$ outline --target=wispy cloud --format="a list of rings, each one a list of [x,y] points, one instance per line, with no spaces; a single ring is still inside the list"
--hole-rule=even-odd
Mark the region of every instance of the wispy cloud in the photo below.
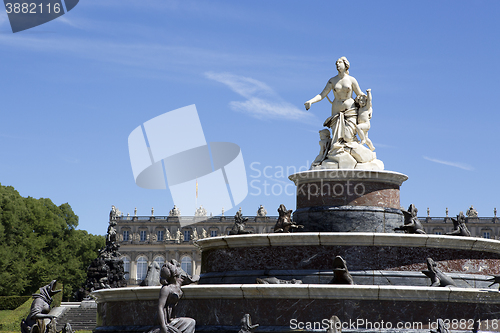
[[[468,164],[456,162],[446,161],[430,158],[426,156],[423,156],[423,158],[429,161],[441,164],[456,167],[465,170],[470,171],[474,170],[474,168]]]
[[[80,163],[80,160],[76,158],[68,157],[62,157],[63,160],[68,163],[72,164],[76,164]]]
[[[261,119],[267,118],[276,119],[276,118],[294,120],[304,120],[314,118],[311,114],[301,110],[292,104],[285,101],[278,95],[265,83],[252,78],[240,76],[229,73],[220,73],[208,72],[204,74],[208,78],[224,84],[238,94],[247,99],[246,101],[233,101],[229,103],[230,107],[235,111],[244,112],[256,118]]]
[[[372,142],[374,146],[382,148],[395,148],[395,146],[381,143],[376,142]]]
[[[58,22],[63,23],[75,28],[79,28],[79,25],[74,22],[74,20],[71,20],[65,17],[62,17],[62,16],[58,18]]]

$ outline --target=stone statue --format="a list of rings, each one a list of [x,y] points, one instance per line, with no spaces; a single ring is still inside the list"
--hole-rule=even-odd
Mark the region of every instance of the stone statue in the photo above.
[[[165,236],[165,242],[167,242],[171,240],[172,240],[172,236],[169,230],[170,229],[166,229]]]
[[[196,241],[199,239],[198,233],[196,229],[197,228],[195,228],[192,235],[190,236],[191,238],[191,240]]]
[[[329,319],[329,326],[326,332],[327,333],[341,333],[342,331],[342,323],[338,317],[334,315]]]
[[[331,280],[329,284],[345,284],[354,285],[354,283],[353,279],[348,270],[347,267],[345,260],[340,256],[336,256],[333,263],[333,272],[334,276],[332,280]]]
[[[222,207],[221,216],[225,216],[224,215],[225,212],[224,207]]]
[[[424,271],[421,272],[431,279],[431,287],[437,287],[456,286],[455,282],[452,279],[452,278],[443,273],[437,266],[433,259],[429,258],[426,259],[427,263],[428,270]]]
[[[202,237],[203,239],[208,237],[208,235],[207,231],[203,228],[202,229]]]
[[[207,212],[206,209],[201,206],[195,211],[195,216],[202,217],[207,216]]]
[[[446,326],[446,325],[443,320],[444,319],[438,319],[437,322],[437,329],[435,330],[430,330],[431,333],[450,333],[450,332]]]
[[[178,302],[181,298],[183,294],[180,286],[196,282],[198,282],[181,269],[180,265],[176,260],[172,260],[164,264],[160,272],[160,282],[162,286],[160,290],[160,295],[158,305],[158,317],[160,322],[160,326],[153,329],[150,333],[194,333],[196,323],[194,319],[185,317],[176,318],[175,309]]]
[[[491,281],[492,283],[487,287],[490,287],[497,283],[500,284],[500,280],[500,276],[493,276],[493,277],[487,280],[487,281]],[[500,285],[499,286],[499,292],[500,290]]]
[[[319,166],[327,157],[328,152],[330,151],[331,141],[330,132],[328,129],[324,129],[319,131],[320,139],[319,143],[320,147],[320,151],[318,155],[313,162],[310,169],[313,169]]]
[[[259,284],[302,284],[302,280],[298,280],[294,279],[290,280],[285,280],[279,279],[275,277],[268,277],[270,278],[265,278],[259,279],[261,278],[256,278],[256,283]]]
[[[140,284],[140,286],[159,286],[160,284],[160,272],[161,268],[157,262],[153,261],[148,267],[148,270],[145,278]]]
[[[258,207],[257,216],[260,217],[265,217],[267,214],[267,210],[262,206],[264,205],[260,205],[259,209]]]
[[[175,204],[171,211],[170,209],[169,216],[172,217],[179,217],[181,214],[180,209],[176,207],[176,206]]]
[[[116,228],[118,215],[120,212],[113,205],[110,214],[110,219],[106,237],[106,243],[105,247],[99,250],[99,257],[93,260],[87,268],[87,278],[84,286],[75,292],[75,298],[80,301],[88,296],[92,291],[107,288],[112,288],[125,287],[127,284],[125,278],[125,273],[122,260],[120,258],[121,254],[118,251],[120,247],[118,243],[118,237]]]
[[[178,229],[176,233],[175,241],[178,243],[182,242],[184,239],[184,238],[180,230]]]
[[[32,301],[30,312],[26,319],[21,321],[21,333],[44,333],[48,331],[44,319],[51,319],[50,325],[55,329],[55,322],[51,321],[56,317],[49,314],[50,310],[50,305],[53,301],[52,296],[62,291],[60,290],[54,290],[56,284],[56,280],[52,280],[50,284],[40,288],[40,294],[33,294],[33,303]]]
[[[65,324],[61,332],[62,333],[75,333],[75,332],[72,328],[69,322]]]
[[[245,314],[243,318],[241,320],[241,328],[238,333],[252,333],[254,329],[258,327],[259,325],[260,324],[256,324],[252,325],[251,320],[251,318],[249,314]]]
[[[137,207],[135,207],[134,210],[134,216],[137,216]]]
[[[418,209],[412,204],[408,207],[408,211],[404,210],[402,210],[404,217],[404,225],[400,227],[394,229],[394,231],[404,231],[405,233],[414,234],[426,234],[421,223],[417,217],[417,215]]]
[[[287,210],[285,206],[281,204],[278,209],[279,216],[274,228],[274,232],[277,233],[289,233],[292,228],[296,229],[301,228],[303,228],[303,225],[298,225],[293,222],[291,218],[292,210]]]
[[[355,169],[384,170],[383,161],[377,160],[373,145],[368,138],[367,133],[370,127],[370,121],[372,113],[372,99],[371,90],[367,90],[368,96],[362,92],[356,79],[349,75],[350,62],[344,57],[340,57],[336,62],[338,75],[330,79],[321,93],[303,104],[308,111],[312,104],[321,101],[326,97],[332,104],[332,115],[326,119],[323,125],[332,129],[332,139],[324,160],[316,162],[310,169]],[[334,100],[330,101],[328,95],[332,90],[334,95]],[[361,141],[357,139],[356,134],[360,135]],[[354,92],[357,100],[353,99]],[[367,144],[368,148],[363,145]]]
[[[467,217],[472,218],[477,218],[478,216],[478,214],[477,209],[476,211],[472,205],[471,205],[469,209],[468,209],[466,213]]]
[[[248,218],[245,218],[242,216],[241,209],[235,213],[235,222],[232,228],[229,233],[229,235],[247,234],[251,234],[253,232],[245,229]]]
[[[357,132],[361,140],[360,144],[365,144],[369,147],[371,151],[376,150],[371,141],[368,137],[368,131],[370,128],[370,120],[372,117],[372,100],[371,89],[366,89],[367,95],[358,95],[355,100],[359,106],[357,120]]]
[[[454,226],[454,230],[450,232],[446,233],[446,235],[464,236],[468,237],[472,236],[465,223],[466,219],[466,218],[463,213],[464,212],[460,212],[458,216],[457,214],[457,219],[452,218],[452,219]]]
[[[122,213],[113,205],[112,204],[112,208],[110,212],[110,221],[112,220],[116,220]]]

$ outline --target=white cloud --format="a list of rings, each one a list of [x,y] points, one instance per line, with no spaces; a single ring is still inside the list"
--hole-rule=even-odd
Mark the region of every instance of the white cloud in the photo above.
[[[58,16],[57,22],[66,24],[70,26],[75,28],[79,28],[79,26],[73,21],[75,20],[71,20],[63,16],[59,17]]]
[[[441,164],[456,167],[464,170],[471,171],[475,169],[471,166],[467,164],[457,162],[445,161],[431,158],[424,156],[423,157],[423,158],[429,161]]]
[[[229,73],[220,73],[208,72],[204,74],[208,78],[224,84],[238,94],[247,99],[246,101],[233,101],[229,103],[230,107],[235,111],[244,112],[258,119],[270,118],[275,119],[304,120],[314,118],[311,114],[301,110],[292,104],[284,101],[267,84],[252,78],[240,76]]]

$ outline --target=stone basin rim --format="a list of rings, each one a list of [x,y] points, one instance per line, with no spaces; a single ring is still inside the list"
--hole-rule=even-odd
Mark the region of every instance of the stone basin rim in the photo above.
[[[319,181],[345,181],[349,180],[364,181],[368,181],[390,183],[400,186],[408,179],[407,175],[397,172],[384,170],[338,169],[323,169],[319,170],[311,170],[298,172],[287,177],[297,185]]]
[[[285,246],[316,246],[327,245],[331,246],[340,245],[365,246],[385,246],[439,248],[479,251],[500,254],[500,240],[471,237],[438,235],[428,234],[378,233],[372,232],[298,232],[294,233],[275,233],[222,236],[206,238],[195,242],[202,252],[214,249],[229,248],[254,247]]]
[[[422,301],[468,303],[479,301],[483,303],[500,304],[500,292],[489,289],[448,287],[397,286],[355,285],[334,285],[312,284],[286,285],[233,284],[226,285],[190,285],[182,287],[184,293],[183,298],[188,300],[203,299],[360,299],[365,300]],[[93,296],[98,304],[110,302],[121,302],[158,300],[159,296],[160,286],[152,287],[132,287],[105,289],[92,292]]]

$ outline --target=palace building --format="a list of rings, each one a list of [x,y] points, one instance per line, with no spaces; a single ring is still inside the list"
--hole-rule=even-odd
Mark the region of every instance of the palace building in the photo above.
[[[123,260],[128,284],[133,285],[139,284],[145,277],[149,265],[154,261],[161,266],[164,262],[174,259],[181,263],[183,269],[190,274],[200,274],[201,260],[201,254],[194,242],[199,239],[209,237],[214,237],[228,234],[235,224],[234,216],[203,216],[207,213],[201,208],[196,211],[197,216],[180,216],[178,209],[174,207],[170,212],[169,216],[154,216],[153,208],[150,216],[124,216],[119,212],[117,219],[117,240],[120,245],[119,251]],[[467,212],[467,219],[466,224],[472,236],[493,239],[500,239],[499,220],[494,209],[494,217],[478,217],[476,211],[471,207]],[[256,216],[248,216],[248,221],[245,229],[257,233],[272,233],[278,218],[277,216],[267,216],[265,209],[261,205]],[[430,217],[428,210],[427,217],[419,218],[427,234],[443,235],[454,230],[453,223],[450,216],[440,217]]]

